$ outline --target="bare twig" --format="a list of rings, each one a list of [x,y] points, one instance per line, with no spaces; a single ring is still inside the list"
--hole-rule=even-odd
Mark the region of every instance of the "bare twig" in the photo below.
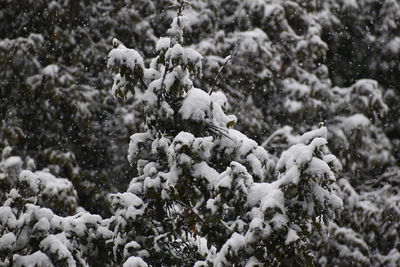
[[[184,7],[184,5],[187,3],[184,1],[178,1],[180,5],[177,13],[178,19],[179,21],[179,18],[182,14]]]
[[[205,225],[207,228],[207,225],[205,221],[192,209],[193,208],[183,202],[178,200],[174,200],[174,201],[188,209],[199,219],[201,223]]]
[[[237,49],[237,46],[235,46],[232,52],[229,56],[225,58],[225,60],[223,64],[220,68],[217,74],[214,79],[210,89],[208,93],[211,95],[220,75],[225,67],[231,60],[233,56]]]

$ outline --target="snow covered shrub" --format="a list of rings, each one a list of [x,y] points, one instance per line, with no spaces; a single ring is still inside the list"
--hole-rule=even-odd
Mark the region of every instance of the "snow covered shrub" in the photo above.
[[[0,183],[3,189],[0,196],[0,202],[6,202],[6,197],[9,192],[18,187],[24,191],[25,186],[28,194],[26,197],[35,197],[35,201],[40,205],[51,209],[56,213],[62,215],[69,215],[75,213],[78,207],[78,196],[71,182],[66,179],[56,177],[51,174],[47,169],[39,171],[35,171],[35,164],[33,160],[29,158],[24,163],[20,156],[11,156],[11,147],[7,146],[2,150],[2,159],[0,162],[0,170],[1,174],[0,179]],[[21,171],[24,165],[28,170]],[[32,186],[32,190],[28,189]]]
[[[104,222],[99,215],[92,215],[79,208],[77,194],[72,184],[66,179],[56,178],[46,170],[32,172],[34,168],[33,160],[28,160],[25,165],[19,156],[10,156],[11,148],[6,146],[2,152],[2,159],[0,163],[0,183],[2,187],[0,198],[0,266],[66,266],[106,264],[109,259],[105,241],[112,237],[112,233],[105,227]],[[24,165],[32,170],[21,170]]]
[[[133,95],[142,101],[146,118],[146,132],[131,135],[128,159],[139,173],[131,182],[126,192],[111,195],[115,215],[110,218],[109,223],[115,237],[113,252],[115,262],[129,266],[133,262],[140,264],[175,266],[227,266],[253,264],[312,264],[313,255],[310,249],[309,234],[317,232],[323,235],[327,224],[342,204],[333,189],[335,177],[330,167],[336,164],[336,159],[326,148],[326,128],[319,129],[301,136],[300,142],[284,153],[276,165],[274,158],[255,142],[233,128],[237,120],[235,116],[226,115],[227,99],[222,92],[205,91],[194,86],[192,79],[202,75],[202,56],[192,49],[182,46],[183,36],[183,25],[187,18],[182,15],[183,1],[180,5],[177,17],[173,19],[167,37],[160,38],[156,46],[156,57],[147,62],[136,50],[127,48],[119,40],[114,40],[114,49],[109,53],[108,66],[114,73],[113,95],[123,98]]]

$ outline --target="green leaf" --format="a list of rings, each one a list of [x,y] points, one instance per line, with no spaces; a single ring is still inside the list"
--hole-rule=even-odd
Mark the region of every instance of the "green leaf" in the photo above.
[[[226,126],[229,128],[234,126],[235,125],[235,121],[229,121]]]

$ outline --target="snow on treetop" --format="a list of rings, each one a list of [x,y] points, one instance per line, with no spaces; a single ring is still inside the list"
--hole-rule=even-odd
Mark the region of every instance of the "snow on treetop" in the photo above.
[[[213,185],[217,184],[219,175],[220,175],[215,169],[210,167],[207,163],[203,161],[197,164],[193,165],[193,176],[206,179],[210,185],[215,186]]]
[[[189,26],[190,28],[190,25],[189,18],[185,16],[178,16],[173,19],[173,20],[170,27],[167,32],[172,38],[174,42],[182,42],[183,40],[183,28]]]
[[[132,164],[133,158],[133,157],[137,156],[140,152],[141,151],[141,147],[147,143],[148,141],[152,139],[152,135],[150,133],[146,132],[147,133],[136,133],[131,136],[130,139],[131,140],[129,144],[128,153],[128,159]]]
[[[204,91],[196,88],[193,88],[188,91],[186,96],[179,111],[179,113],[184,120],[190,120],[198,122],[207,121],[214,124],[222,127],[226,127],[230,126],[229,123],[236,124],[236,117],[231,115],[229,116],[226,115],[223,110],[219,103],[223,103],[221,93],[215,96],[211,95],[211,96]]]
[[[161,51],[165,49],[166,50],[165,55],[166,60],[171,62],[174,65],[182,63],[189,67],[189,71],[199,77],[201,76],[202,66],[202,62],[203,56],[192,48],[183,48],[180,44],[176,44],[170,48],[169,46],[170,38],[161,38],[157,44],[158,47]]]
[[[167,59],[174,60],[178,60],[182,58],[184,54],[184,52],[182,46],[180,44],[176,44],[171,48],[167,50],[166,55],[165,55]]]
[[[135,219],[143,215],[146,206],[141,198],[130,192],[127,192],[123,193],[119,193],[113,194],[111,195],[112,203],[113,207],[116,209],[122,210],[121,214],[123,213],[125,218]]]
[[[156,51],[159,52],[162,50],[166,50],[170,48],[171,41],[170,38],[166,37],[163,37],[159,39],[156,45]]]
[[[41,218],[40,218],[36,224],[35,224],[33,228],[33,232],[48,232],[50,230],[51,226],[49,220],[45,217]]]
[[[213,144],[212,140],[214,139],[210,136],[206,137],[196,137],[192,134],[187,132],[180,132],[174,139],[172,144],[169,148],[169,154],[172,156],[179,156],[179,154],[187,152],[186,150],[189,149],[193,153],[198,154],[202,159],[207,160],[211,155],[211,151]]]
[[[183,119],[188,120],[198,121],[202,121],[211,116],[210,112],[211,104],[211,97],[204,91],[200,89],[194,88],[189,90],[183,102],[179,112]]]
[[[138,66],[142,71],[144,68],[144,62],[142,57],[136,50],[127,48],[121,44],[116,48],[112,50],[111,51],[108,56],[107,68],[111,69],[123,66],[133,71]]]
[[[129,257],[131,258],[126,259],[128,260],[123,264],[123,267],[147,267],[148,265],[144,262],[142,258],[133,256]]]
[[[225,110],[226,109],[228,105],[228,101],[227,98],[223,92],[217,91],[218,92],[213,92],[211,95],[211,99]]]
[[[326,173],[329,177],[330,181],[334,181],[336,180],[335,177],[328,164],[323,160],[313,157],[309,165],[305,171],[307,173],[309,173],[315,175],[322,176]]]
[[[202,73],[202,62],[203,56],[199,53],[193,49],[189,48],[184,48],[184,57],[183,59],[185,64],[189,66],[189,70],[193,73],[199,77],[201,77]]]

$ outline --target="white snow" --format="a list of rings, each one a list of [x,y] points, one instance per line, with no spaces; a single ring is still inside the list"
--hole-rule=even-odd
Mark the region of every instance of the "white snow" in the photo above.
[[[36,251],[35,253],[28,255],[20,256],[22,255],[15,254],[13,257],[13,266],[18,267],[33,267],[37,266],[44,267],[52,267],[54,266],[51,261],[49,257],[47,255],[40,251]]]
[[[19,169],[21,168],[23,164],[22,159],[18,156],[10,156],[12,157],[8,157],[5,161],[4,159],[3,165],[5,168],[6,169],[16,168]]]
[[[281,212],[285,211],[284,204],[284,197],[282,191],[278,189],[274,189],[269,191],[268,191],[266,195],[262,196],[261,201],[260,207],[260,211],[261,211],[263,215],[266,211],[270,209],[270,210],[275,211],[277,207]],[[280,213],[275,213],[270,221],[275,224],[275,227],[281,227],[281,226],[286,224],[288,220],[287,220],[286,216]]]
[[[131,134],[130,141],[128,151],[128,160],[132,163],[133,158],[138,155],[141,151],[141,146],[145,145],[147,142],[151,141],[152,137],[152,135],[151,134],[146,132],[147,133],[136,133],[132,135]]]
[[[287,234],[287,236],[285,240],[285,245],[288,245],[293,242],[299,239],[299,237],[296,232],[295,230],[291,229],[290,228]]]
[[[327,138],[327,128],[325,127],[321,127],[321,128],[313,130],[303,134],[300,139],[300,143],[301,142],[305,144],[311,143],[310,142],[310,141],[318,137]]]
[[[33,231],[35,232],[40,231],[38,232],[48,233],[51,227],[49,219],[45,217],[41,217],[38,222],[34,224]]]
[[[16,243],[16,238],[14,234],[15,233],[9,232],[11,233],[7,233],[0,237],[0,251],[11,251],[14,247]]]
[[[71,248],[72,250],[72,246],[66,238],[64,233],[59,233],[61,234],[54,235],[50,235],[48,236],[40,242],[40,248],[49,253],[52,255],[57,255],[55,256],[59,259],[66,259],[67,264],[72,267],[76,266],[76,262],[72,255],[70,251]]]
[[[37,193],[39,188],[38,187],[39,181],[36,175],[34,175],[31,171],[27,170],[22,170],[19,176],[19,181],[24,182],[26,182],[33,191],[33,192]]]
[[[335,181],[335,177],[330,168],[328,164],[324,161],[315,157],[313,157],[306,170],[304,171],[307,173],[314,174],[312,175],[322,176],[326,174],[328,175],[331,181]]]
[[[187,94],[185,98],[179,111],[179,113],[182,117],[184,119],[188,120],[201,121],[205,120],[206,117],[210,117],[211,98],[205,91],[195,88],[190,89]]]
[[[225,110],[228,108],[228,102],[227,98],[224,93],[220,92],[222,91],[212,92],[211,97],[212,101],[220,106]]]
[[[3,206],[1,207],[0,208],[0,221],[1,225],[6,226],[12,229],[14,229],[17,225],[17,220],[11,208],[7,206]]]
[[[393,55],[398,55],[400,52],[400,37],[397,36],[395,37],[386,45],[387,47]]]
[[[342,117],[341,125],[344,130],[347,134],[350,134],[353,130],[368,127],[371,123],[369,119],[362,114],[354,114],[354,115],[347,117]]]
[[[199,78],[201,76],[202,68],[202,62],[203,56],[199,53],[193,49],[189,48],[184,48],[184,63],[190,66],[193,66]]]
[[[108,56],[108,60],[107,67],[110,68],[124,66],[133,71],[138,66],[142,71],[144,68],[144,63],[143,59],[137,51],[133,49],[129,49],[124,47],[118,47],[118,48],[111,50],[111,51]]]
[[[200,163],[198,163],[193,165],[193,176],[196,177],[200,177],[206,179],[209,184],[214,186],[217,183],[219,175],[220,175],[216,170],[212,168],[204,161]]]
[[[161,37],[157,42],[156,47],[156,51],[159,52],[162,50],[168,50],[170,47],[171,42],[170,38],[166,37]]]
[[[173,47],[168,49],[165,55],[166,59],[169,60],[173,60],[171,61],[183,59],[184,53],[183,47],[179,44],[175,44]]]
[[[215,199],[208,199],[206,204],[206,208],[210,210],[212,214],[215,214],[218,210],[218,208],[216,204],[214,203],[220,199],[217,198]]]
[[[223,102],[223,97],[219,94],[212,97],[204,91],[196,88],[193,88],[188,91],[186,96],[179,111],[179,113],[184,120],[190,120],[198,122],[203,122],[225,128],[227,128],[229,123],[235,124],[237,120],[236,116],[231,115],[227,116],[224,112],[222,107],[218,104]],[[214,98],[218,101],[213,101]]]
[[[117,205],[124,210],[125,217],[134,220],[139,217],[143,215],[146,205],[142,202],[144,201],[134,194],[129,192],[124,192],[126,193],[120,193],[112,194],[111,196],[113,206]]]
[[[128,259],[123,265],[123,267],[146,267],[148,266],[142,258],[138,257],[135,257],[133,256],[129,258]]]
[[[279,205],[277,206],[283,207],[283,193],[278,189],[277,188],[276,184],[272,183],[254,183],[251,187],[249,192],[247,201],[250,206],[262,205],[269,206],[273,206],[269,204],[273,202],[274,202]]]
[[[43,74],[50,77],[54,78],[57,77],[59,71],[59,67],[57,65],[53,64],[49,65],[42,69],[42,74]]]
[[[289,99],[286,99],[284,105],[287,110],[291,113],[295,113],[300,111],[304,106],[303,102],[298,101]]]
[[[238,253],[240,248],[242,248],[246,243],[245,237],[244,236],[236,232],[232,234],[232,235],[225,243],[220,250],[214,262],[214,266],[219,267],[228,266],[226,265],[230,263],[229,262],[226,257],[228,254],[234,255]]]

